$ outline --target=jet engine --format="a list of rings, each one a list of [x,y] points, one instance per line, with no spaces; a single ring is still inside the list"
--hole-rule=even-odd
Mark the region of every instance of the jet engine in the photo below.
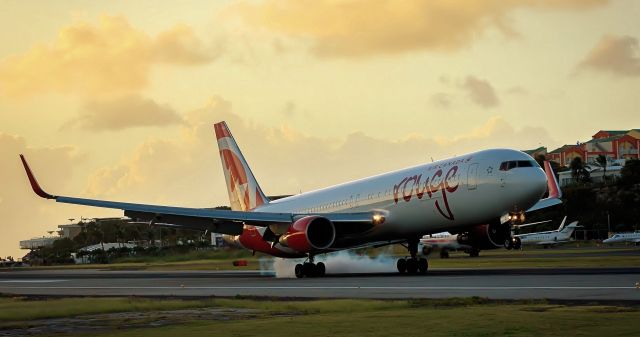
[[[493,222],[488,224],[478,225],[471,228],[468,232],[462,233],[458,236],[459,243],[471,246],[483,250],[493,249],[505,247],[511,239],[511,234],[509,224],[501,224],[498,222]]]
[[[317,216],[307,216],[297,220],[288,228],[286,233],[280,236],[278,242],[284,246],[294,249],[299,252],[304,253],[326,249],[332,246],[335,240],[336,232],[334,225],[331,221],[325,218]]]

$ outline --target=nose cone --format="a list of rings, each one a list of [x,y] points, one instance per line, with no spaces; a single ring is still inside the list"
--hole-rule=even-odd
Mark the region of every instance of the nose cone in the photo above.
[[[513,201],[514,207],[520,210],[526,210],[528,209],[539,201],[546,191],[547,187],[547,179],[543,169],[536,167],[529,168],[523,168],[514,170],[508,179],[507,184],[509,192],[509,197]]]

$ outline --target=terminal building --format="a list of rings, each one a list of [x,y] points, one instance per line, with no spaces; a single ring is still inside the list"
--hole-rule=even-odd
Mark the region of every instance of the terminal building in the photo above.
[[[82,226],[78,223],[71,223],[69,224],[58,225],[58,230],[47,232],[51,235],[48,236],[37,237],[26,240],[20,240],[19,245],[20,249],[25,249],[32,250],[50,246],[52,246],[54,241],[63,238],[67,238],[72,239],[76,236],[82,231]],[[59,235],[52,235],[53,233],[57,233]]]

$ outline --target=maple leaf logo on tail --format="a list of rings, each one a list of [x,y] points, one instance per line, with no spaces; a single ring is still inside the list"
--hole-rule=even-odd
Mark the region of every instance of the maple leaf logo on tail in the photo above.
[[[214,128],[216,136],[230,200],[230,205],[232,210],[247,211],[251,210],[263,204],[268,203],[268,199],[264,194],[259,186],[238,146],[230,132],[225,122],[215,123]]]

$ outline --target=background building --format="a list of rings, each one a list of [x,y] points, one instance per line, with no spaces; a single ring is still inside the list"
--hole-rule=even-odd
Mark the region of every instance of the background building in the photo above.
[[[592,136],[592,139],[586,142],[573,145],[565,145],[546,154],[547,160],[555,161],[562,166],[569,166],[571,162],[574,158],[579,157],[587,164],[597,164],[597,158],[601,155],[605,156],[610,164],[617,163],[624,164],[624,160],[631,159],[640,159],[640,129],[632,129],[630,130],[601,130]]]

